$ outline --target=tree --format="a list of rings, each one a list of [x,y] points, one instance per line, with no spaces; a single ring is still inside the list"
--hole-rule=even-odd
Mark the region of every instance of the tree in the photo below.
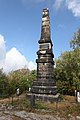
[[[30,86],[31,88],[34,78],[35,80],[36,74],[35,70],[31,71],[31,73],[28,69],[22,68],[24,69],[17,70],[10,73],[9,73],[8,77],[10,86],[11,91],[10,89],[11,93],[9,94],[13,94],[16,93],[17,88],[21,89],[20,90],[20,94],[21,93],[24,91],[25,91],[29,89]]]
[[[28,86],[27,79],[29,74],[29,70],[24,68],[22,69],[18,69],[20,70],[12,71],[13,72],[9,73],[8,78],[10,86],[11,91],[10,89],[11,93],[9,94],[13,94],[16,93],[17,88],[19,88],[21,93],[28,88]]]
[[[74,37],[73,37],[73,40],[70,41],[70,44],[71,46],[74,49],[75,57],[79,59],[77,59],[76,63],[78,67],[78,71],[75,72],[77,74],[77,76],[74,74],[75,77],[74,77],[75,85],[76,85],[76,89],[80,89],[80,27],[76,33],[74,33]],[[79,76],[77,77],[77,76]],[[78,71],[79,71],[79,72]]]
[[[54,70],[54,76],[57,81],[58,87],[60,92],[64,92],[64,94],[73,94],[75,89],[78,89],[78,85],[80,84],[80,68],[79,70],[80,66],[80,50],[75,49],[77,50],[73,51],[66,52],[62,54],[61,55],[56,62],[56,68]]]
[[[56,61],[56,68],[54,70],[54,79],[58,80],[57,81],[57,84],[60,92],[64,94],[74,94],[74,90],[76,89],[80,89],[80,31],[79,29],[78,33],[75,34],[73,40],[70,41],[70,45],[72,46],[73,50],[74,51],[69,51],[65,52],[62,54],[61,55]]]
[[[0,97],[5,97],[9,96],[9,85],[7,77],[5,73],[3,73],[3,69],[0,69]]]
[[[33,81],[36,80],[37,71],[36,70],[32,70],[29,75],[28,78],[29,87],[32,87]]]
[[[74,33],[74,35],[73,40],[70,41],[70,45],[73,49],[78,48],[80,48],[80,30],[79,28],[77,33]]]

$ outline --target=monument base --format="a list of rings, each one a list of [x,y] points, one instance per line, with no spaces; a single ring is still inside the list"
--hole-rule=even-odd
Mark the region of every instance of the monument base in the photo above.
[[[37,100],[44,102],[52,102],[50,103],[54,102],[58,102],[60,99],[60,94],[58,93],[55,95],[43,94],[37,94],[33,93],[29,93],[28,92],[27,97],[31,100],[32,97],[30,96],[36,96],[34,97],[35,99],[35,100],[39,101]]]
[[[36,101],[37,100],[45,102],[52,102],[59,101],[60,95],[58,92],[57,85],[56,87],[55,80],[35,80],[33,83],[32,87],[28,94],[26,95],[31,99],[33,95]]]

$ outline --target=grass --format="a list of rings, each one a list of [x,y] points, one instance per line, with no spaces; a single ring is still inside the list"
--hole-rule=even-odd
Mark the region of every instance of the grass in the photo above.
[[[74,116],[80,115],[80,103],[77,103],[75,97],[73,96],[63,96],[63,101],[57,103],[55,102],[53,103],[39,102],[40,101],[36,102],[35,108],[35,112],[39,111],[39,115],[41,111],[41,114],[47,114],[45,113],[50,114],[59,114],[61,116],[68,116],[70,114]]]
[[[69,117],[67,116],[71,115],[75,116],[80,115],[80,103],[77,103],[75,97],[73,96],[62,96],[63,100],[62,101],[57,103],[55,102],[51,103],[43,102],[36,101],[35,107],[33,108],[30,107],[30,101],[26,99],[28,98],[19,96],[19,98],[13,98],[13,105],[16,110],[16,105],[19,109],[20,110],[26,110],[28,112],[33,112],[39,114],[45,114],[54,115],[58,115],[62,117]],[[12,100],[11,102],[9,98],[9,101],[5,99],[4,99],[2,103],[8,104],[12,104]],[[1,104],[1,100],[0,102]]]

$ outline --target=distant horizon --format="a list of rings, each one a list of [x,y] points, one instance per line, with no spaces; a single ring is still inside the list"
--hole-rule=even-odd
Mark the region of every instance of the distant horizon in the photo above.
[[[1,16],[0,23],[0,68],[4,67],[3,68],[5,72],[9,72],[13,70],[21,69],[22,68],[26,65],[30,70],[32,70],[36,69],[36,62],[35,62],[37,57],[36,53],[38,50],[38,40],[40,39],[41,33],[41,32],[42,12],[44,8],[48,8],[49,9],[50,19],[51,35],[51,39],[53,44],[53,48],[54,58],[58,58],[60,55],[66,51],[67,51],[71,50],[70,45],[70,40],[73,39],[74,33],[75,32],[80,28],[80,1],[78,0],[53,0],[29,0],[31,1],[23,0],[9,0],[5,1],[1,0],[0,3],[0,18]]]

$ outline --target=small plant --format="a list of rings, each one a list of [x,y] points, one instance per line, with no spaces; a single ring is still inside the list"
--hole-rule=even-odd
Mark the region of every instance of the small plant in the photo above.
[[[46,109],[47,107],[43,104],[45,103],[42,103],[38,101],[37,100],[35,107],[37,109]]]

